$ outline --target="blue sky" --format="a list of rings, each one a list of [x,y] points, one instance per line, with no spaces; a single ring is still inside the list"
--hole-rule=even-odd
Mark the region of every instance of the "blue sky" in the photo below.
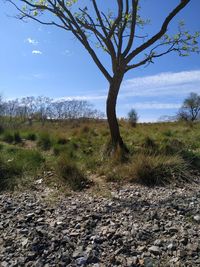
[[[5,99],[19,98],[25,96],[35,96],[42,95],[54,98],[66,98],[85,99],[91,102],[100,110],[105,111],[105,104],[108,85],[107,82],[85,50],[71,34],[62,30],[55,28],[41,25],[32,21],[25,23],[12,17],[18,12],[9,4],[2,1],[0,3],[0,32],[1,36],[0,49],[0,92]],[[195,92],[200,93],[200,55],[194,54],[188,57],[180,57],[174,53],[158,59],[152,64],[147,67],[140,67],[129,72],[125,77],[120,92],[117,109],[117,113],[119,117],[126,116],[128,112],[132,107],[136,109],[139,115],[141,121],[155,121],[164,115],[174,115],[185,97],[191,92]],[[152,33],[156,31],[164,17],[179,1],[177,0],[164,1],[156,0],[141,0],[143,16],[151,19],[151,24],[143,31]],[[178,21],[184,19],[187,29],[194,31],[200,31],[200,21],[199,16],[200,4],[200,0],[191,0],[191,2],[177,17],[169,27],[169,32],[175,33]],[[98,51],[104,63],[108,66],[109,60],[105,54]],[[104,8],[107,8],[106,1],[98,0],[100,4],[104,3]]]

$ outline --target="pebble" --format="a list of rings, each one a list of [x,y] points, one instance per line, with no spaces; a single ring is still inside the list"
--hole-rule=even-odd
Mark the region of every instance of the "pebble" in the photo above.
[[[150,188],[137,185],[127,185],[118,190],[113,190],[110,198],[90,195],[86,192],[76,193],[68,197],[61,197],[57,202],[47,203],[39,190],[17,194],[5,193],[0,194],[0,267],[15,267],[20,266],[29,267],[50,267],[65,266],[74,267],[78,266],[99,267],[117,266],[122,267],[128,267],[189,266],[195,267],[200,266],[200,223],[200,192],[200,185],[189,185],[181,188],[163,187]]]

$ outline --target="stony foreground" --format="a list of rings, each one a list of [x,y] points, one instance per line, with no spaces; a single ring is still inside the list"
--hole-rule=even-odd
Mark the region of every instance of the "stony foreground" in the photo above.
[[[187,185],[187,188],[150,188],[139,186],[129,186],[111,193],[112,198],[92,197],[85,193],[75,194],[70,197],[61,198],[57,203],[48,204],[42,196],[42,192],[35,191],[16,195],[6,194],[0,195],[0,266],[4,267],[25,266],[49,267],[66,266],[147,266],[192,266],[200,266],[200,185]]]

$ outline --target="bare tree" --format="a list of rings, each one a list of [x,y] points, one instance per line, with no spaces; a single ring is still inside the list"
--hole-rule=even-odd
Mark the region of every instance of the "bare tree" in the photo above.
[[[34,0],[7,0],[11,3],[20,11],[18,18],[23,19],[29,18],[45,25],[51,25],[72,33],[80,42],[90,55],[97,66],[103,74],[109,83],[109,87],[106,105],[106,110],[112,143],[114,148],[118,146],[127,150],[121,137],[116,114],[116,107],[117,99],[121,84],[125,74],[130,70],[134,69],[143,65],[153,63],[154,59],[161,57],[172,52],[178,52],[179,56],[184,56],[192,52],[198,51],[197,40],[199,33],[191,34],[185,30],[182,22],[179,26],[176,35],[171,36],[167,35],[168,27],[170,23],[177,14],[189,4],[192,0],[179,0],[177,4],[165,18],[158,27],[157,32],[151,36],[142,34],[142,29],[149,20],[143,20],[140,15],[139,0],[120,0],[106,1],[106,5],[112,4],[116,4],[115,11],[104,12],[104,8],[101,0],[102,11],[98,5],[98,0],[86,1],[87,6],[83,6],[83,1],[73,0],[66,1],[62,0],[42,0],[38,1]],[[111,65],[110,69],[104,65],[95,47],[101,47],[107,54],[110,59]]]
[[[193,93],[193,91],[184,101],[182,106],[179,111],[177,116],[179,120],[192,121],[192,122],[197,120],[200,119],[200,97],[197,93]]]

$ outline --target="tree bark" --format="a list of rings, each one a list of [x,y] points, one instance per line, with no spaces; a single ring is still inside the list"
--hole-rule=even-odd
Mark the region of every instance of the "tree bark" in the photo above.
[[[124,143],[122,138],[120,134],[120,131],[118,122],[116,114],[116,107],[117,99],[121,83],[124,75],[122,74],[116,74],[118,75],[114,75],[110,84],[109,90],[107,98],[106,107],[107,118],[111,136],[111,142],[112,148],[114,151],[119,147],[125,151],[126,152],[128,152],[128,150]]]

